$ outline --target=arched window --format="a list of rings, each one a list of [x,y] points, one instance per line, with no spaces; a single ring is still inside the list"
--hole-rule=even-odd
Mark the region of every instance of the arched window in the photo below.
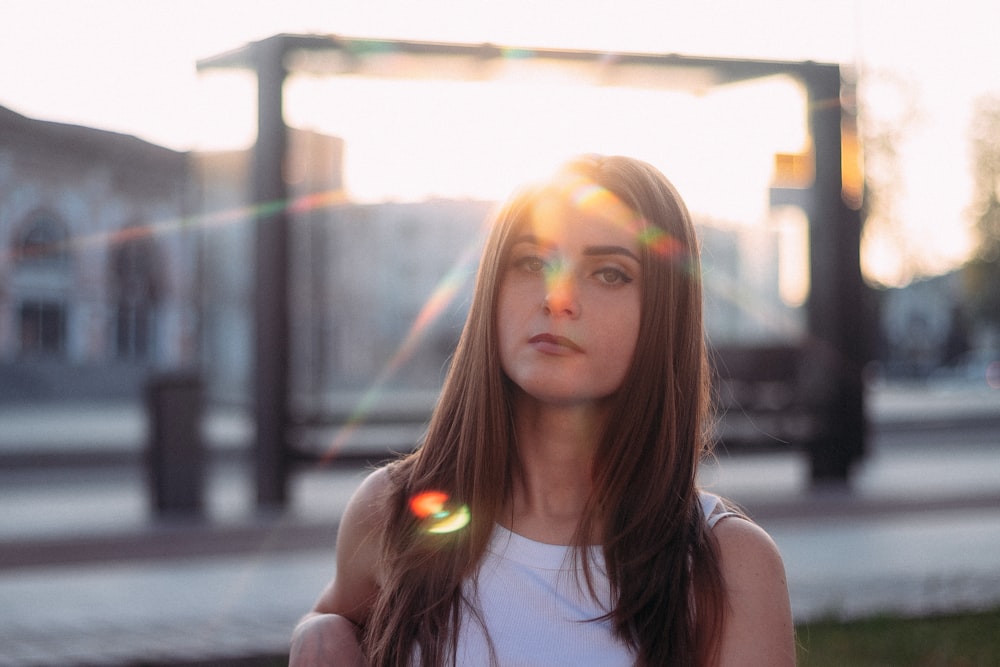
[[[55,357],[64,354],[67,337],[67,306],[65,290],[70,281],[68,270],[69,249],[67,228],[56,216],[44,211],[38,211],[29,216],[24,224],[20,226],[14,241],[15,272],[17,276],[17,295],[19,303],[17,310],[21,355],[29,357]]]
[[[112,253],[111,277],[115,308],[114,331],[115,348],[118,359],[140,361],[149,359],[153,351],[157,305],[162,297],[161,282],[161,265],[154,239],[144,233],[141,225],[134,223],[126,228],[121,236],[122,240],[116,244]]]
[[[68,253],[68,236],[65,225],[52,216],[46,213],[37,213],[29,219],[27,224],[22,227],[22,231],[16,247],[18,260],[24,262],[54,262],[63,263],[67,261]]]

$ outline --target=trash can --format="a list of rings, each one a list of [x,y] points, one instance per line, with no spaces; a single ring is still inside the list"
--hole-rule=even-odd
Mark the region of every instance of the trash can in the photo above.
[[[158,516],[199,517],[203,512],[204,478],[204,453],[201,440],[202,382],[196,371],[176,371],[156,374],[149,379],[146,389],[146,402],[149,428],[147,460],[152,508]]]

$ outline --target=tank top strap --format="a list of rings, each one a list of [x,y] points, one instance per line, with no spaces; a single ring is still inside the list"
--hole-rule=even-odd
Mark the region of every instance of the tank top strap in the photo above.
[[[733,516],[739,516],[738,513],[728,510],[722,499],[717,495],[704,491],[699,491],[699,497],[703,514],[710,529],[714,528],[717,523],[725,518]]]

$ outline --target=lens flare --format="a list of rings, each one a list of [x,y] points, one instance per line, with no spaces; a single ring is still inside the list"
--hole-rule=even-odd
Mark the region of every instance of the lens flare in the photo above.
[[[444,534],[456,532],[468,525],[471,519],[471,515],[467,506],[463,505],[448,514],[440,518],[435,518],[433,524],[427,528],[427,532],[434,534]]]
[[[448,498],[446,493],[438,491],[428,491],[416,495],[411,498],[409,504],[411,512],[419,519],[425,519],[443,511]]]
[[[444,534],[456,532],[468,525],[471,519],[471,513],[466,505],[449,503],[449,495],[443,492],[431,490],[417,494],[410,499],[409,504],[411,513],[420,520],[425,531],[432,534]]]
[[[636,211],[623,202],[618,196],[605,187],[585,178],[579,178],[571,181],[565,188],[561,194],[567,198],[577,210],[587,215],[599,216],[610,221],[631,233],[640,233],[643,228],[643,221]]]
[[[592,182],[583,182],[576,187],[571,196],[574,205],[579,209],[592,211],[601,207],[605,207],[615,202],[617,198],[608,190],[602,186]]]
[[[674,237],[658,227],[652,226],[648,226],[640,232],[638,237],[640,244],[647,246],[651,252],[662,257],[670,259],[675,258],[682,255],[684,251],[684,244]]]
[[[986,383],[991,389],[1000,390],[1000,361],[993,361],[988,366],[986,372]]]
[[[30,258],[32,254],[45,255],[80,250],[95,246],[116,246],[140,239],[165,236],[193,227],[207,228],[224,225],[264,220],[283,211],[295,214],[323,208],[329,208],[349,203],[343,190],[330,190],[287,199],[264,202],[258,204],[202,213],[197,215],[161,220],[141,225],[134,225],[111,231],[82,235],[76,235],[43,248],[33,248],[28,256],[19,249],[6,252],[2,260],[15,262]]]
[[[320,459],[320,463],[327,463],[334,459],[351,437],[364,424],[369,412],[381,395],[383,387],[417,350],[433,324],[454,300],[463,286],[473,275],[479,241],[468,244],[456,262],[438,284],[422,307],[400,345],[358,402],[346,421],[331,440]]]

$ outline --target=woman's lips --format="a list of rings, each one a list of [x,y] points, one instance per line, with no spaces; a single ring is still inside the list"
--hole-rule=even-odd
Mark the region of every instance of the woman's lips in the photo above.
[[[540,351],[555,354],[565,354],[568,352],[584,352],[575,342],[568,338],[546,333],[533,336],[529,341],[530,344]]]

